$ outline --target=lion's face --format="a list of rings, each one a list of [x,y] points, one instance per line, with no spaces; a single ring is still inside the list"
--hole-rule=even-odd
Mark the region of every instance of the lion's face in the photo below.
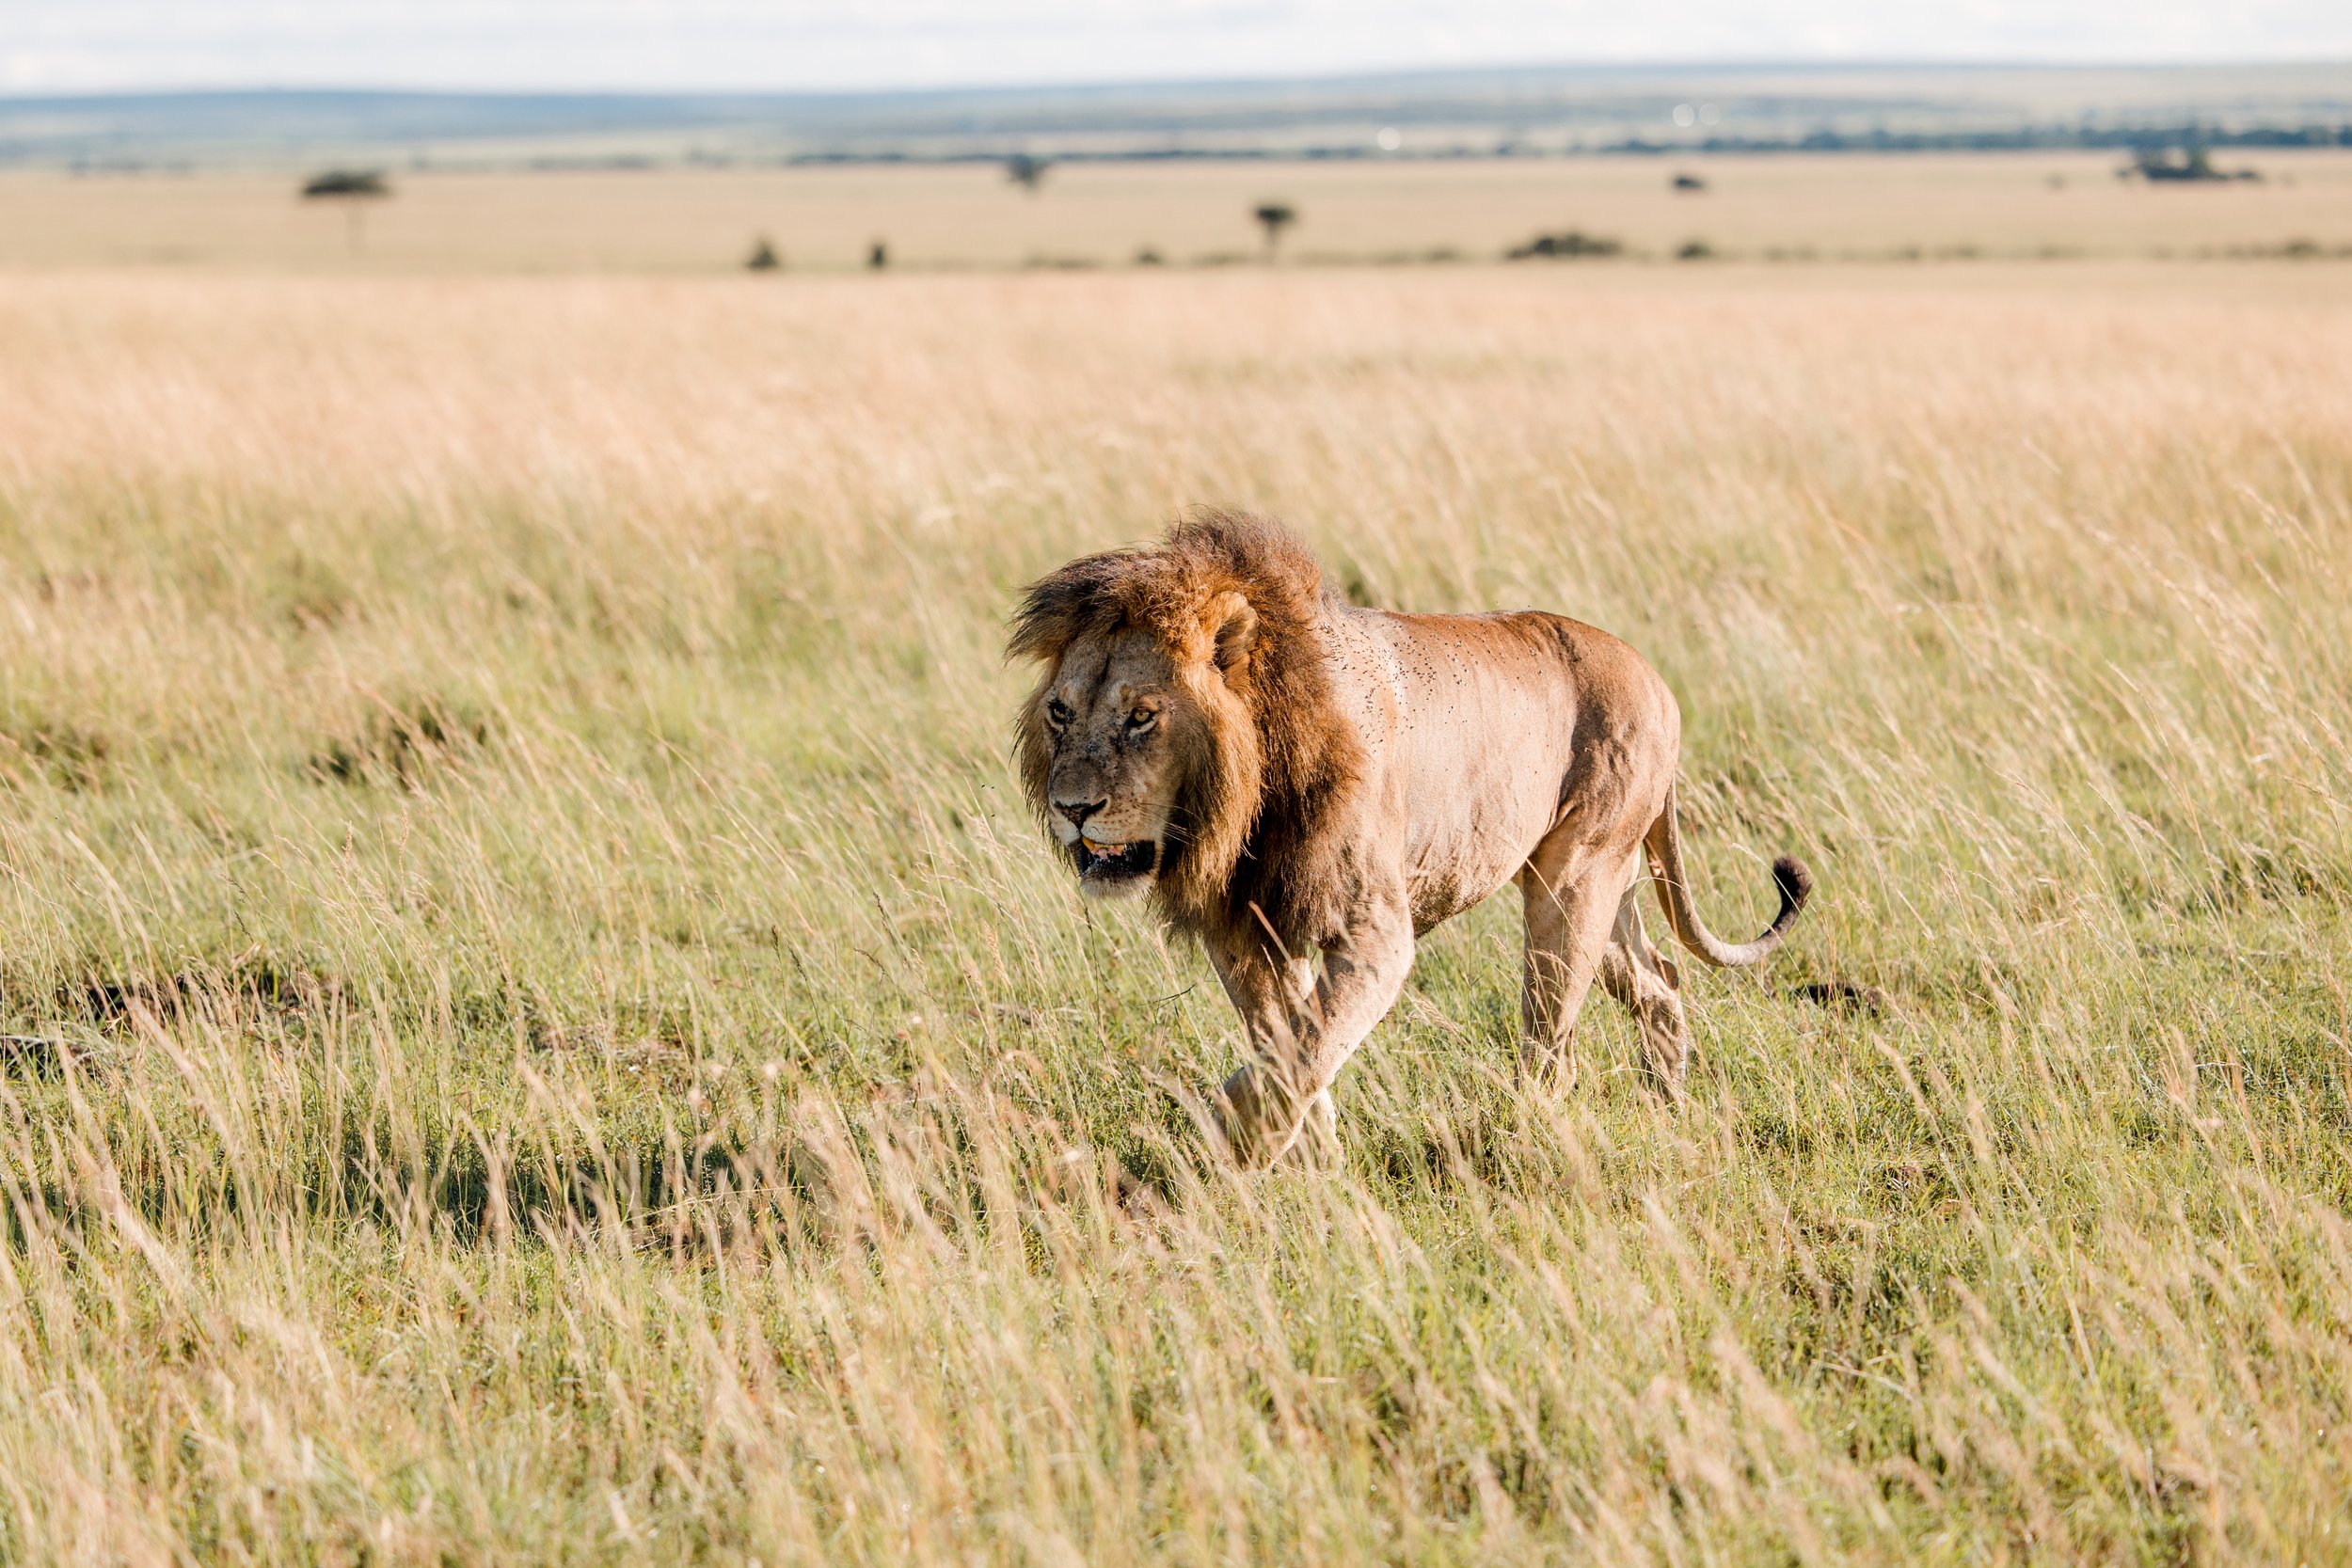
[[[1187,759],[1200,744],[1201,718],[1173,661],[1158,641],[1134,630],[1081,637],[1068,646],[1040,692],[1036,712],[1046,752],[1044,811],[1050,829],[1072,860],[1085,894],[1104,897],[1137,896],[1154,886],[1170,854],[1169,835],[1185,780]]]
[[[1178,552],[1114,551],[1079,559],[1028,587],[1013,624],[1008,653],[1040,660],[1045,670],[1016,721],[1016,748],[1023,791],[1092,897],[1152,895],[1170,920],[1208,919],[1222,904],[1263,800],[1264,750],[1255,701],[1263,684],[1258,611],[1243,590],[1250,581],[1222,557],[1205,548],[1197,558]],[[1309,587],[1319,581],[1303,553]]]

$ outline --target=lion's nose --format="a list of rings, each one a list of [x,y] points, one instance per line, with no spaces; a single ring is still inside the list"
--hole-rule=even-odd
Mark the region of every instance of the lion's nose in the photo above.
[[[1055,809],[1075,827],[1082,828],[1086,819],[1090,816],[1099,811],[1107,803],[1106,800],[1099,800],[1088,802],[1055,802]]]

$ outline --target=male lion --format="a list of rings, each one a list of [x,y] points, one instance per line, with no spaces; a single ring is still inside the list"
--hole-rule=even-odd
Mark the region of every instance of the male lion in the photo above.
[[[1024,790],[1094,897],[1151,896],[1167,925],[1198,936],[1243,1022],[1254,1059],[1224,1085],[1216,1114],[1231,1150],[1246,1164],[1279,1158],[1310,1124],[1335,1139],[1329,1087],[1341,1067],[1396,1000],[1421,934],[1516,879],[1525,902],[1522,1063],[1539,1074],[1572,1076],[1571,1030],[1595,977],[1637,1016],[1656,1082],[1675,1093],[1690,1051],[1676,967],[1645,939],[1636,898],[1645,848],[1673,932],[1693,954],[1717,966],[1753,965],[1778,947],[1809,894],[1810,873],[1791,857],[1774,863],[1781,907],[1767,932],[1745,945],[1722,942],[1698,919],[1683,872],[1674,803],[1680,717],[1672,692],[1640,655],[1611,634],[1553,614],[1417,615],[1350,607],[1330,594],[1311,554],[1276,524],[1213,512],[1173,528],[1160,545],[1073,560],[1025,591],[1009,649],[1045,667],[1017,722]]]

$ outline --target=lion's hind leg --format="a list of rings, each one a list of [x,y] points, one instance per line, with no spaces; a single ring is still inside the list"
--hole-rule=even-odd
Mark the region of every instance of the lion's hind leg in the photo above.
[[[1597,859],[1546,841],[1520,874],[1526,927],[1522,1002],[1521,1071],[1536,1081],[1565,1088],[1576,1077],[1573,1034],[1586,994],[1602,971],[1621,906],[1638,870],[1631,855],[1615,853]]]
[[[1615,915],[1611,942],[1601,961],[1600,979],[1604,988],[1634,1014],[1643,1035],[1645,1065],[1656,1085],[1670,1098],[1677,1097],[1692,1047],[1678,991],[1678,971],[1645,937],[1638,904],[1641,886],[1638,880],[1624,895]]]

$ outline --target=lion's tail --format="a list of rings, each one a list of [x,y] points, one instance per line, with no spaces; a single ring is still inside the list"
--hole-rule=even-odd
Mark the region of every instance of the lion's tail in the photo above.
[[[1674,792],[1670,789],[1663,808],[1645,838],[1652,860],[1659,899],[1676,937],[1697,957],[1717,967],[1738,967],[1756,964],[1773,953],[1781,944],[1813,890],[1810,870],[1793,857],[1784,856],[1773,862],[1772,875],[1780,895],[1779,910],[1766,931],[1751,942],[1725,943],[1708,930],[1698,914],[1683,867]]]

